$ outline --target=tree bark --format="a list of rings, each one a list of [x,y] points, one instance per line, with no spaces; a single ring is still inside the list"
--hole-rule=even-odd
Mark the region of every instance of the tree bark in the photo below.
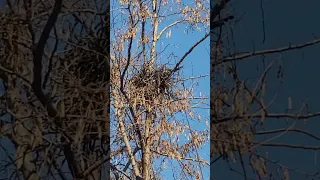
[[[152,123],[152,112],[148,111],[147,110],[146,114],[145,131],[143,151],[143,178],[144,180],[148,180],[150,177],[149,171],[151,167],[150,166],[151,162],[150,161],[151,154],[150,139],[150,131]]]

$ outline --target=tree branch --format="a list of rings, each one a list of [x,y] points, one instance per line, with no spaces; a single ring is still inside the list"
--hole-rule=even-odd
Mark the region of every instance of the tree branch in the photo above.
[[[183,22],[187,21],[185,20],[178,20],[180,21],[176,21],[163,28],[158,34],[157,38],[155,39],[158,41],[163,33],[168,29],[171,27]]]
[[[276,147],[282,147],[291,148],[298,149],[313,150],[319,150],[320,148],[320,146],[313,146],[297,145],[288,144],[280,143],[262,143],[262,144],[258,142],[253,142],[253,144],[261,146]]]
[[[180,59],[176,64],[172,71],[172,74],[176,71],[180,69],[180,66],[183,61],[194,49],[195,48],[202,42],[210,35],[210,33],[206,33],[204,37],[202,38],[191,47]]]
[[[246,58],[255,56],[262,55],[270,54],[283,52],[291,50],[304,48],[316,44],[320,43],[320,39],[316,39],[302,44],[292,45],[287,46],[273,49],[262,50],[254,52],[239,53],[226,57],[225,57],[221,60],[213,64],[216,66],[220,64],[236,60],[241,60]]]
[[[264,115],[265,118],[282,118],[299,119],[308,119],[314,117],[320,116],[320,112],[315,112],[317,113],[311,113],[304,115],[291,114],[281,113],[268,113]],[[218,120],[212,122],[213,124],[217,124],[225,122],[232,120],[237,120],[247,118],[259,118],[263,117],[263,115],[259,114],[250,114],[246,115],[238,115],[230,116],[218,119]]]
[[[187,160],[201,163],[206,165],[210,165],[210,163],[206,161],[201,159],[197,159],[186,157],[174,155],[173,158]],[[157,151],[152,150],[152,152],[156,153],[162,156],[170,157],[170,155],[168,154],[161,153]]]
[[[268,134],[279,133],[287,131],[296,132],[304,134],[309,136],[317,140],[320,140],[320,137],[316,136],[313,134],[308,132],[301,129],[289,129],[289,130],[285,128],[282,128],[280,129],[265,131],[256,132],[255,134],[258,135],[263,135]]]
[[[57,112],[53,105],[45,95],[42,89],[42,57],[44,52],[44,48],[47,41],[49,37],[51,30],[56,22],[58,15],[61,10],[62,4],[62,0],[56,0],[55,3],[53,10],[46,24],[40,37],[40,39],[36,46],[33,50],[33,56],[34,54],[33,63],[34,67],[33,68],[33,78],[32,87],[34,92],[36,96],[40,101],[43,106],[47,107],[48,115],[51,117],[55,117],[57,114]]]

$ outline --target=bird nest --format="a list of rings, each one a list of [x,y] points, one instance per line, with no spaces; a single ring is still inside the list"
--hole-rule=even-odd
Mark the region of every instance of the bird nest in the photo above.
[[[172,69],[166,68],[168,67],[163,66],[163,67],[150,70],[148,68],[144,68],[140,71],[133,75],[130,81],[133,88],[131,92],[135,99],[143,99],[148,101],[153,100],[157,98],[168,98],[172,97],[173,93],[171,91],[173,85],[174,85]]]
[[[102,39],[95,39],[85,40],[79,39],[77,44],[83,48],[74,47],[70,47],[70,50],[66,54],[64,60],[70,65],[69,72],[74,75],[77,79],[81,80],[83,86],[87,86],[89,84],[95,84],[97,85],[105,82],[109,79],[108,64],[106,59],[104,55],[107,55],[106,48],[106,42]]]

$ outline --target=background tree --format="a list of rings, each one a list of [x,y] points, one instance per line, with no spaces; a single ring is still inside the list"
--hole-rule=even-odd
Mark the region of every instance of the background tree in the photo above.
[[[91,0],[75,1],[50,0],[46,1],[30,0],[17,1],[13,0],[1,1],[0,18],[0,77],[3,83],[3,93],[1,97],[1,103],[2,117],[0,130],[3,141],[1,143],[1,151],[2,159],[0,171],[2,178],[9,179],[100,179],[108,174],[106,166],[110,153],[109,149],[108,122],[109,115],[106,106],[108,99],[107,89],[109,80],[108,62],[109,38],[109,25],[108,21],[109,5],[107,1]]]
[[[318,129],[319,125],[316,120],[320,114],[318,111],[317,92],[309,93],[313,88],[318,89],[316,83],[311,83],[313,75],[308,72],[312,71],[317,72],[313,67],[319,65],[313,60],[317,59],[316,48],[320,40],[314,36],[306,37],[319,28],[314,24],[304,21],[298,26],[289,22],[300,18],[309,20],[316,18],[309,12],[317,12],[312,7],[316,6],[315,2],[304,5],[295,1],[288,1],[274,4],[270,1],[238,1],[220,0],[211,2],[211,109],[211,179],[319,179],[319,170],[316,166],[316,152],[318,148],[319,133]],[[302,69],[307,68],[307,72]],[[245,33],[242,29],[246,29]]]
[[[116,179],[162,179],[165,163],[172,164],[168,173],[173,174],[168,178],[179,179],[204,179],[203,172],[204,168],[210,164],[202,158],[198,152],[208,140],[208,129],[197,130],[190,126],[191,122],[197,121],[196,111],[193,105],[197,103],[205,109],[207,97],[196,97],[193,90],[197,87],[193,85],[187,86],[190,81],[194,81],[198,78],[183,78],[182,72],[184,60],[192,53],[194,49],[209,36],[208,28],[209,22],[209,2],[200,0],[192,1],[168,1],[148,0],[144,1],[136,0],[124,1],[112,1],[111,16],[111,120],[111,140],[112,158],[111,167],[112,171],[111,178]],[[203,37],[196,42],[185,52],[183,56],[177,57],[175,50],[165,48],[173,43],[164,41],[165,37],[171,39],[171,34],[182,33],[181,27],[185,27],[185,32],[195,32],[199,30],[203,31]],[[199,123],[205,123],[205,118],[201,118]],[[182,40],[178,45],[184,43]]]

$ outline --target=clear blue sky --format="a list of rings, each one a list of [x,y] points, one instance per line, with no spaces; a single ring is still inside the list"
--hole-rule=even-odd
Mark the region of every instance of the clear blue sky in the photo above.
[[[209,74],[210,70],[209,36],[205,41],[200,44],[185,60],[183,64],[183,76],[188,77]],[[191,32],[187,34],[183,34],[185,26],[181,25],[178,29],[174,28],[172,32],[172,37],[164,43],[165,45],[169,40],[171,44],[169,52],[174,52],[178,57],[182,57],[185,52],[196,42],[200,40],[205,34],[205,30],[199,31]],[[209,98],[210,89],[210,83],[209,76],[197,80],[198,84],[195,89],[195,96],[199,96],[200,94],[205,95]],[[196,109],[195,111],[200,114],[202,118],[204,118],[202,123],[194,123],[192,128],[201,129],[209,129],[205,123],[206,118],[209,118],[210,109]],[[209,149],[210,145],[209,141],[199,153],[202,157],[204,159],[209,162],[210,160]],[[209,170],[209,166],[203,168],[204,179],[209,179],[210,174]],[[173,178],[169,173],[163,178],[169,180]],[[209,100],[208,98],[207,103],[209,105]],[[209,108],[209,106],[205,107]],[[177,46],[178,48],[174,47]]]
[[[260,1],[251,0],[231,1],[233,9],[235,13],[235,18],[239,18],[245,12],[245,16],[234,28],[236,46],[239,51],[253,51],[253,42],[256,50],[267,48],[280,47],[290,44],[297,44],[314,39],[313,35],[320,37],[320,29],[319,20],[320,14],[319,9],[320,5],[320,1],[312,0],[307,3],[296,0],[285,0],[281,1],[269,0],[263,0],[265,16],[266,36],[266,42],[262,45],[262,27],[261,18]],[[267,90],[266,100],[270,101],[274,94],[272,93],[277,92],[277,98],[269,110],[273,112],[284,112],[287,107],[288,96],[291,96],[293,100],[293,108],[300,109],[303,100],[309,104],[309,111],[320,111],[319,101],[320,99],[319,95],[320,89],[319,82],[320,70],[319,72],[320,63],[319,59],[320,55],[319,51],[320,45],[315,46],[282,54],[282,64],[284,68],[284,82],[282,86],[276,78],[277,68],[273,69],[268,77]],[[301,170],[312,174],[319,171],[320,165],[319,152],[315,157],[315,151],[285,148],[264,147],[260,148],[261,152],[269,152],[269,158],[276,161],[280,161],[283,165]],[[300,134],[289,133],[280,138],[270,142],[275,143],[301,144],[319,146],[320,142],[309,138]],[[231,172],[225,162],[220,161],[212,167],[212,175],[218,180],[234,179],[241,180],[241,176]],[[239,64],[241,78],[257,76],[256,69],[256,65],[260,63],[260,58],[251,58],[240,63]],[[295,128],[299,128],[307,130],[317,136],[320,136],[319,126],[320,128],[319,118],[311,118],[305,125],[302,120],[296,123]],[[291,125],[291,120],[288,125],[284,119],[266,119],[266,129],[274,129],[287,127]],[[290,180],[300,180],[311,179],[290,171]],[[268,56],[266,60],[269,62],[281,56],[277,55]],[[241,167],[238,163],[233,166],[241,172]],[[274,168],[269,171],[276,172]],[[257,178],[250,176],[254,179]],[[264,139],[259,137],[258,139]]]

